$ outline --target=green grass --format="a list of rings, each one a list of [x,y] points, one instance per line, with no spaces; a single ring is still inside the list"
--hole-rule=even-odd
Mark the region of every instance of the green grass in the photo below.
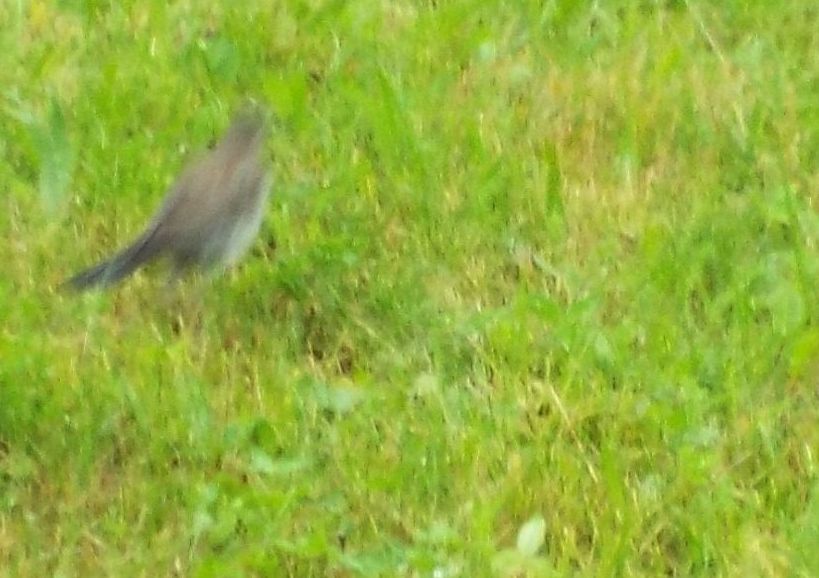
[[[0,576],[435,576],[819,576],[819,212],[819,12],[813,2],[677,1],[546,2],[409,1],[143,2],[3,0],[0,11]],[[212,281],[190,278],[169,293],[161,267],[147,270],[112,291],[78,296],[56,291],[60,281],[136,235],[187,158],[216,139],[246,97],[264,101],[276,117],[268,147],[277,182],[260,241],[238,270]]]

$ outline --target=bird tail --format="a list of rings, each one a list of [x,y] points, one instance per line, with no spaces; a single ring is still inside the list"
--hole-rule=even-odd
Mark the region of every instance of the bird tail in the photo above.
[[[153,235],[149,232],[138,239],[132,244],[111,258],[89,268],[75,275],[63,283],[61,287],[78,291],[89,289],[96,286],[106,287],[116,283],[136,270],[156,255],[157,251],[156,243],[150,243]]]

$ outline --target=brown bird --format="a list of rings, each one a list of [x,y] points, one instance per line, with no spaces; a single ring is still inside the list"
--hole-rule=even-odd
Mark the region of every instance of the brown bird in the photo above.
[[[111,258],[77,274],[65,282],[66,286],[78,290],[114,284],[152,260],[163,257],[170,258],[174,279],[190,268],[208,269],[225,267],[236,262],[250,246],[260,227],[270,186],[269,174],[262,157],[263,142],[266,135],[264,117],[258,109],[245,111],[237,116],[223,138],[209,153],[185,170],[167,194],[163,203],[143,233],[129,246]]]

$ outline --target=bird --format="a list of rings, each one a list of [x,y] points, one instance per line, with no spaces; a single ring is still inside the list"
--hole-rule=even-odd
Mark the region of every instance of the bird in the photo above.
[[[223,269],[236,263],[249,248],[260,229],[271,184],[270,172],[263,158],[263,147],[267,132],[263,112],[257,107],[244,109],[235,117],[224,135],[211,151],[189,165],[167,192],[164,200],[143,232],[130,244],[112,257],[76,274],[63,283],[64,287],[78,291],[111,286],[150,262],[162,258],[170,259],[173,281],[191,269],[208,270]]]

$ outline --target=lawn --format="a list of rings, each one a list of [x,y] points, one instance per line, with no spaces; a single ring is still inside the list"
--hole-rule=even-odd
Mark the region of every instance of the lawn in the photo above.
[[[214,2],[0,0],[0,578],[53,576],[330,577],[819,576],[819,168],[819,9],[811,0],[771,3],[740,0],[482,1],[297,0]],[[75,295],[58,289],[63,280],[136,236],[186,162],[215,141],[248,98],[263,103],[273,118],[266,152],[276,180],[260,237],[241,265],[221,277],[191,276],[172,286],[161,263],[112,289]]]

